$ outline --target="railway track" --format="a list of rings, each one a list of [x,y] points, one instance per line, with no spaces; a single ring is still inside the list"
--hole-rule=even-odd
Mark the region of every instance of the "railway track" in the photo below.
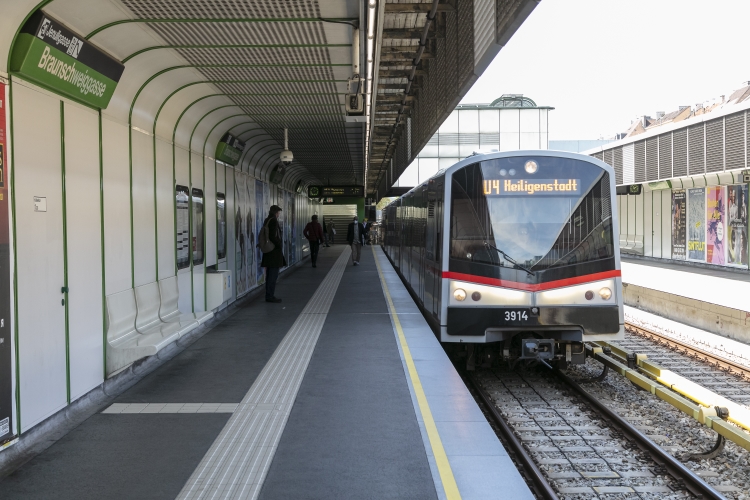
[[[684,342],[656,331],[652,330],[627,322],[625,323],[626,331],[633,334],[651,341],[695,360],[700,361],[720,370],[725,373],[750,381],[750,367],[743,365],[714,352],[700,348],[687,342]]]
[[[522,463],[527,477],[533,480],[540,498],[596,498],[615,494],[620,498],[655,498],[667,495],[671,498],[724,498],[721,494],[660,447],[634,426],[601,404],[571,379],[561,374],[539,371],[497,371],[483,370],[467,378],[486,406],[493,409],[489,413],[496,429],[512,437],[503,439],[512,449],[518,463]]]

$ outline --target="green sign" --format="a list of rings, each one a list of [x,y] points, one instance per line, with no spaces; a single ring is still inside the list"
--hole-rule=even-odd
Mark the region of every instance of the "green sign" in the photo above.
[[[274,184],[280,184],[286,172],[286,168],[283,164],[279,164],[272,169],[269,177],[269,181]]]
[[[364,186],[352,185],[354,186],[308,186],[308,197],[312,198],[329,197],[364,197]]]
[[[10,68],[12,72],[54,92],[91,106],[102,109],[107,107],[124,70],[124,65],[87,41],[80,35],[72,31],[42,11],[37,11],[24,25],[13,47]]]
[[[245,147],[245,143],[241,141],[231,134],[227,132],[220,140],[217,146],[215,157],[218,160],[233,166],[237,164]]]

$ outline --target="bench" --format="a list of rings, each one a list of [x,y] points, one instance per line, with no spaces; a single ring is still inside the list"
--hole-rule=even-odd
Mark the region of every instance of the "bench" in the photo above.
[[[111,374],[144,357],[154,355],[160,350],[196,328],[213,317],[213,312],[181,313],[178,308],[179,294],[177,284],[177,276],[165,279],[113,294],[106,297],[107,338],[107,375]]]
[[[620,249],[622,253],[629,253],[634,254],[643,255],[644,241],[643,235],[620,235]]]
[[[197,322],[198,324],[202,324],[212,318],[215,315],[211,311],[191,313],[183,313],[179,311],[178,306],[179,295],[177,279],[176,275],[171,277],[162,279],[158,283],[160,295],[160,306],[159,315],[162,321],[169,322],[177,321],[181,323]]]

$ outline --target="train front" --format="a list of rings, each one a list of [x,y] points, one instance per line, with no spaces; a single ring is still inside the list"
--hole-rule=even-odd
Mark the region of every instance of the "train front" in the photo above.
[[[498,356],[508,359],[545,359],[562,365],[583,363],[584,359],[583,341],[622,339],[623,316],[619,249],[613,236],[617,232],[612,168],[596,159],[577,154],[536,151],[493,154],[469,158],[446,171],[446,197],[451,203],[445,220],[450,236],[444,249],[441,336],[442,342],[461,342],[486,345],[476,347],[487,362]]]

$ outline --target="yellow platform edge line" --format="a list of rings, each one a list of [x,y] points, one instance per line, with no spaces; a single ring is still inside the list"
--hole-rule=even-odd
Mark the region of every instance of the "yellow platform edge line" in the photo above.
[[[447,456],[445,451],[425,394],[397,313],[388,289],[374,246],[371,247],[383,289],[402,350],[412,384],[436,463],[447,500],[460,500],[461,496]]]

